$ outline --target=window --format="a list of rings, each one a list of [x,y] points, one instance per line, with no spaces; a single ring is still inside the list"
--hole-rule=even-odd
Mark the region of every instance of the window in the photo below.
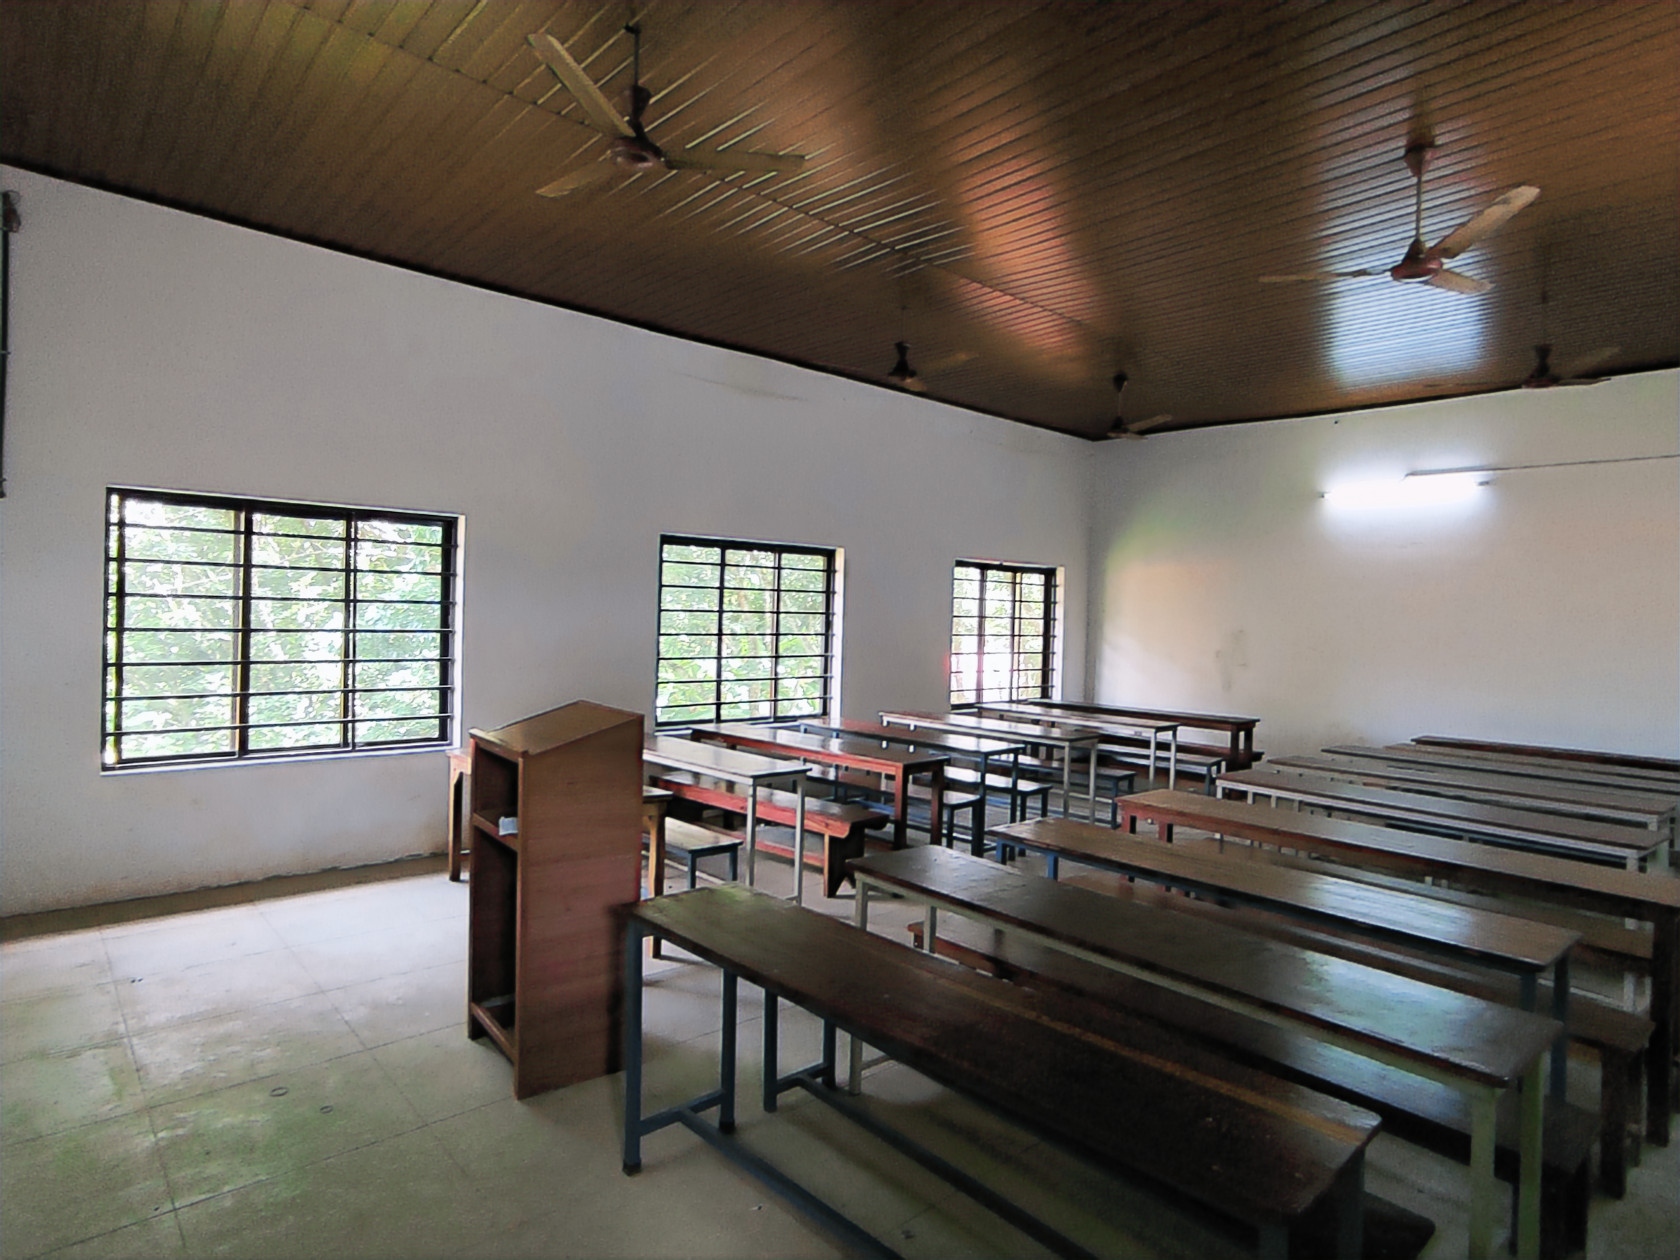
[[[107,511],[103,764],[107,769],[149,764],[277,757],[447,743],[452,735],[455,623],[456,519],[385,511],[112,488]]]
[[[976,561],[958,561],[954,568],[950,695],[952,706],[1050,696],[1054,680],[1056,570]]]
[[[771,720],[825,716],[831,703],[836,556],[834,550],[664,535],[661,540],[658,658],[655,717],[657,727],[732,720]]]

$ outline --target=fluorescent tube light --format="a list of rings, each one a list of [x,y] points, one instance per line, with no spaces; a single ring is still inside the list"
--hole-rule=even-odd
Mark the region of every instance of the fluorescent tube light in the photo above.
[[[1470,469],[1414,472],[1399,478],[1369,479],[1343,482],[1328,488],[1322,493],[1326,503],[1334,507],[1357,510],[1394,509],[1446,506],[1465,502],[1474,497],[1478,489],[1486,484],[1487,470]]]

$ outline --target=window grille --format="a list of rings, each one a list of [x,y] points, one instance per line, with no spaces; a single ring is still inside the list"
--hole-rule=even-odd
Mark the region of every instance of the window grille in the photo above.
[[[954,566],[950,696],[952,707],[968,704],[1049,697],[1054,681],[1056,570],[963,560]]]
[[[108,491],[102,761],[106,769],[153,764],[267,758],[449,743],[454,712],[456,518],[355,508],[116,488]]]
[[[661,727],[721,721],[765,721],[826,716],[832,703],[835,552],[827,549],[667,535],[661,538],[658,659],[654,722]]]

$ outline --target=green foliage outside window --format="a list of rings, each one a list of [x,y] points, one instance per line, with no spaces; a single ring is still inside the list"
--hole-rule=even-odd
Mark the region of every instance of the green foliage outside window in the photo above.
[[[108,766],[339,751],[448,741],[453,707],[455,521],[344,508],[263,503],[132,490],[112,490],[108,496],[103,763]]]
[[[667,538],[662,541],[655,719],[660,726],[701,722],[821,716],[827,711],[830,683],[833,553],[828,551]]]

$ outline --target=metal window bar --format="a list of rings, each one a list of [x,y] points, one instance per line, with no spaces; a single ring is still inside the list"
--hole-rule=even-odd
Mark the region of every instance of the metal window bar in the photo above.
[[[102,740],[107,767],[175,762],[211,761],[444,743],[454,711],[456,530],[454,520],[411,513],[113,488],[108,495],[106,658]],[[213,600],[233,608],[233,621],[226,626],[137,626],[128,615],[130,600]],[[232,691],[187,690],[153,695],[127,694],[127,669],[232,668],[239,682]],[[133,536],[141,530],[239,538],[238,557],[228,561],[133,555]],[[239,590],[212,594],[165,590],[132,591],[131,567],[144,566],[239,571]],[[236,655],[210,659],[151,659],[130,657],[128,635],[225,635],[240,644]],[[224,697],[231,701],[234,720],[225,724],[138,726],[128,708]],[[258,562],[256,542],[291,538],[343,548],[343,562],[336,567]],[[249,709],[254,698],[338,694],[338,714],[293,720],[253,720]],[[338,573],[343,590],[322,596],[257,595],[254,575],[261,572]],[[153,755],[124,755],[124,737],[235,732],[236,748],[203,748]],[[337,664],[340,676],[338,688],[255,688],[250,684],[253,669]],[[263,604],[338,605],[340,626],[255,626],[252,609]],[[341,650],[331,655],[255,656],[251,642],[257,637],[337,635]],[[136,521],[130,507],[137,501],[230,514],[232,526]],[[423,577],[438,582],[436,599],[361,598],[364,575],[386,578]],[[287,747],[251,747],[250,732],[301,726],[337,726],[337,741]],[[418,628],[367,626],[363,609],[381,606],[435,607],[437,625]],[[397,692],[435,695],[436,705],[421,712],[382,715],[364,711],[357,698]],[[385,635],[394,647],[405,636],[432,636],[437,650],[413,656],[363,656],[360,635]],[[359,666],[410,666],[434,671],[435,682],[361,684]],[[382,557],[390,550],[437,553],[435,569],[363,567],[362,559]],[[432,722],[436,733],[425,737],[381,738],[379,726]],[[283,525],[300,520],[341,523],[343,528],[325,533],[290,530]],[[408,539],[387,537],[386,525],[422,527],[436,538]]]
[[[710,699],[660,704],[656,682],[655,727],[672,727],[725,719],[725,710],[739,706],[767,706],[768,712],[734,720],[767,722],[795,716],[824,717],[832,700],[832,658],[835,567],[833,550],[793,545],[666,535],[661,537],[659,665],[676,660],[711,661],[711,679],[693,681],[710,683]],[[736,591],[761,591],[770,597],[767,632],[769,673],[725,678],[724,663],[732,658],[723,649],[727,594]],[[819,619],[817,652],[782,651],[783,594],[791,589],[821,596],[815,614]],[[668,654],[664,647],[663,613],[674,611],[714,611],[718,622],[712,633],[690,633],[684,637],[710,641],[711,651]],[[732,553],[766,553],[773,557],[771,565],[732,565],[773,570],[773,582],[767,587],[735,586],[726,579]],[[783,698],[780,666],[786,662],[820,660],[819,672],[789,676],[818,683],[820,698]],[[704,585],[666,580],[666,564],[690,564],[715,568],[716,579]],[[714,610],[686,609],[668,599],[669,591],[705,589],[714,593]],[[766,699],[724,700],[724,686],[731,683],[769,683]],[[819,590],[811,591],[787,586],[784,579],[792,571],[822,575]],[[704,559],[672,557],[673,547],[708,553]],[[787,565],[790,555],[820,560],[820,566]]]

